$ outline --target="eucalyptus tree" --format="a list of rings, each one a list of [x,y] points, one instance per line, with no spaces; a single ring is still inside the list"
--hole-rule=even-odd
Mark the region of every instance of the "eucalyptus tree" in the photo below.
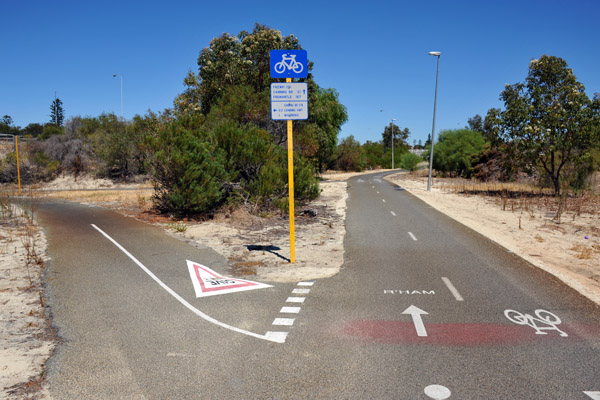
[[[507,143],[507,149],[528,172],[537,169],[551,181],[556,195],[560,194],[562,185],[575,177],[581,170],[589,167],[594,151],[598,149],[600,110],[598,97],[592,100],[587,96],[583,83],[578,82],[572,70],[562,58],[544,55],[539,59],[530,61],[528,76],[524,82],[506,86],[500,97],[505,106],[505,111],[493,110],[488,115],[490,121],[494,121],[494,128],[501,139]]]
[[[270,83],[273,81],[270,76],[270,50],[287,49],[293,50],[302,49],[299,39],[293,35],[285,36],[279,31],[257,23],[252,32],[243,31],[236,35],[225,33],[215,38],[200,53],[198,60],[198,74],[190,71],[184,80],[185,90],[175,100],[175,111],[177,115],[202,114],[207,116],[223,97],[229,95],[232,89],[243,87],[244,98],[252,105],[252,112],[242,115],[237,121],[240,126],[251,124],[270,133],[272,141],[279,145],[285,145],[287,138],[286,124],[279,121],[272,121],[270,113]],[[294,122],[295,149],[302,155],[311,158],[318,169],[324,168],[332,159],[341,127],[347,120],[347,110],[339,101],[339,94],[333,89],[321,88],[315,81],[311,72],[314,64],[309,60],[307,67],[309,73],[306,79],[309,90],[309,120]]]

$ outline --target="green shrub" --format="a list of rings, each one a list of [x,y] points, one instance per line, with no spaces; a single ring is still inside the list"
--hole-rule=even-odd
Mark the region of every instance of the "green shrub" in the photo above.
[[[228,119],[210,117],[205,121],[199,116],[187,115],[166,124],[154,135],[147,138],[156,192],[154,200],[159,210],[179,216],[211,212],[226,202],[247,205],[256,212],[274,207],[287,208],[288,178],[286,150],[272,142],[269,133],[252,125],[241,126]],[[300,202],[316,198],[319,193],[318,183],[313,166],[304,158],[296,156],[294,165],[295,177],[295,197]]]
[[[355,140],[353,134],[348,137],[343,139],[338,146],[336,150],[336,160],[335,165],[336,169],[346,171],[353,171],[360,172],[364,170],[365,166],[365,159],[363,150],[359,142]]]
[[[424,160],[422,158],[412,153],[408,152],[401,155],[400,162],[401,168],[413,172],[411,171],[416,171],[417,169],[418,164],[422,162]]]
[[[55,135],[60,135],[64,134],[64,130],[60,127],[53,124],[46,124],[43,129],[42,133],[40,136],[41,139],[47,139]]]
[[[439,142],[434,145],[433,168],[443,173],[455,174],[463,177],[470,178],[473,172],[473,161],[478,158],[484,149],[485,140],[483,136],[480,132],[463,129],[443,131],[439,137]]]
[[[164,212],[171,213],[179,217],[192,214],[210,212],[219,206],[224,201],[223,184],[227,179],[225,153],[203,139],[198,129],[194,129],[188,117],[163,127],[150,141],[151,150],[153,154],[152,161],[152,167],[155,189],[154,201],[156,206]]]

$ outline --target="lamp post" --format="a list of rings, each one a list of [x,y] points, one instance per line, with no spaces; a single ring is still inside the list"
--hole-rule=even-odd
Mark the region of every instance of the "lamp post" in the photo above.
[[[123,80],[121,75],[117,74],[113,74],[113,77],[120,77],[120,81],[121,97],[121,118],[123,121],[123,87],[122,82]]]
[[[391,127],[392,145],[392,169],[394,169],[394,126],[393,122],[397,120],[393,118],[392,117]]]
[[[441,52],[437,51],[430,51],[429,55],[437,57],[437,64],[436,81],[434,103],[433,124],[432,128],[431,141],[429,171],[428,178],[427,191],[430,191],[431,187],[432,174],[433,154],[434,145],[435,125],[436,118],[437,96],[438,88],[439,66]]]

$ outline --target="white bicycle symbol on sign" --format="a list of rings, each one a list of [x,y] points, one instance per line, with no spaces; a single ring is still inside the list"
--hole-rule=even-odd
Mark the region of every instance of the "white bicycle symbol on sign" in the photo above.
[[[303,65],[295,60],[296,56],[295,54],[287,55],[284,54],[281,61],[275,64],[274,68],[276,72],[280,74],[284,72],[286,69],[294,71],[296,73],[300,73],[303,69]]]

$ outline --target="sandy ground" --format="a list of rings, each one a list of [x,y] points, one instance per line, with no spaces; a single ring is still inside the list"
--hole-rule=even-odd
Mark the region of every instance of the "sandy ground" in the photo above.
[[[320,197],[306,207],[296,206],[295,233],[295,264],[290,264],[290,226],[288,216],[265,219],[253,218],[244,213],[199,224],[190,224],[183,235],[187,238],[212,248],[229,259],[232,274],[239,276],[250,275],[258,281],[289,282],[327,278],[339,272],[343,264],[347,189],[347,179],[358,174],[332,172],[323,175],[320,185],[321,191]],[[315,216],[310,216],[310,212],[316,212]]]
[[[29,218],[25,218],[21,209],[2,204],[0,223],[0,384],[0,398],[7,399],[41,398],[44,393],[41,389],[43,381],[44,365],[55,348],[56,340],[45,316],[45,303],[43,297],[42,273],[45,261],[46,241],[41,231]]]
[[[357,173],[331,173],[323,176],[321,197],[307,206],[296,205],[296,264],[289,263],[290,251],[288,216],[275,214],[266,218],[258,218],[242,211],[217,215],[213,221],[201,222],[182,221],[175,223],[164,218],[152,218],[149,213],[151,190],[148,186],[136,186],[135,190],[117,190],[111,183],[84,178],[62,178],[45,187],[54,190],[72,189],[72,192],[53,192],[44,194],[71,200],[102,205],[164,226],[166,230],[214,249],[229,260],[230,274],[258,281],[285,282],[325,278],[335,275],[343,265],[347,185],[346,180]],[[560,279],[600,305],[600,220],[597,213],[565,213],[559,224],[552,218],[556,213],[542,207],[526,209],[512,206],[495,198],[461,194],[450,188],[451,183],[436,179],[430,192],[426,192],[426,178],[401,172],[387,178],[435,208],[478,232]],[[45,328],[44,309],[40,301],[40,267],[27,269],[27,240],[21,240],[25,224],[10,223],[0,220],[0,280],[1,327],[0,362],[1,398],[39,398],[45,393],[39,391],[44,363],[51,353],[55,343]],[[38,254],[45,254],[45,241],[40,230],[35,230],[35,247]],[[11,388],[30,388],[34,393],[26,396],[22,392],[10,394]]]
[[[544,207],[524,207],[520,200],[506,201],[496,197],[486,197],[453,193],[451,181],[445,180],[434,180],[431,191],[427,192],[427,178],[400,172],[387,178],[443,213],[487,237],[536,266],[555,276],[596,303],[600,305],[600,218],[598,213],[589,213],[568,211],[563,214],[560,223],[555,219],[556,212]]]
[[[345,232],[344,220],[346,207],[346,181],[338,180],[321,183],[321,196],[307,207],[296,207],[301,214],[295,218],[295,251],[296,259],[294,264],[290,264],[290,250],[289,219],[284,216],[271,217],[266,220],[254,217],[242,212],[236,212],[228,218],[221,218],[214,221],[190,225],[185,232],[184,236],[212,248],[229,259],[231,271],[234,275],[253,275],[255,279],[261,281],[292,282],[330,277],[338,272],[343,262],[343,243]]]

